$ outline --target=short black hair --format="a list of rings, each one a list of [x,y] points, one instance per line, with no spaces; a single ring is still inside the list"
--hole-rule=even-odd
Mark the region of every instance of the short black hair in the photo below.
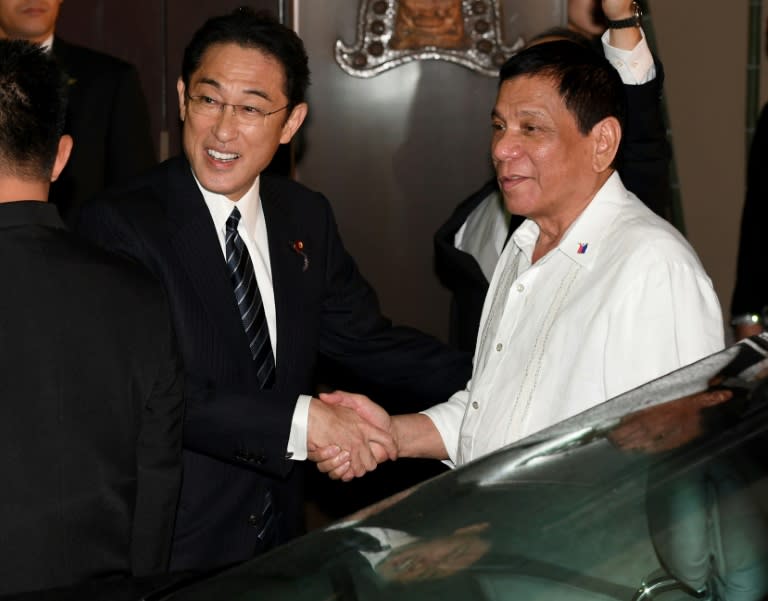
[[[63,74],[56,62],[39,45],[23,40],[13,40],[1,39],[0,44],[0,171],[27,180],[49,180],[58,150],[59,141],[63,133],[66,114],[66,87]]]
[[[554,26],[543,31],[535,35],[528,40],[526,46],[531,46],[546,41],[567,40],[580,45],[586,48],[595,48],[594,40],[581,33],[566,27],[558,26]]]
[[[303,42],[295,32],[281,23],[270,13],[265,11],[255,12],[250,7],[240,7],[229,14],[210,18],[196,31],[184,52],[181,74],[185,87],[189,88],[190,78],[199,67],[206,51],[212,46],[218,44],[235,44],[244,48],[256,49],[275,58],[282,66],[285,73],[285,88],[284,92],[289,103],[289,110],[304,101],[310,78],[307,55]]]
[[[624,130],[626,118],[626,96],[622,81],[618,73],[603,56],[583,44],[561,39],[531,45],[508,59],[500,70],[499,87],[506,81],[523,76],[548,78],[552,80],[569,111],[574,115],[580,132],[584,135],[588,134],[599,121],[608,117],[616,118]]]

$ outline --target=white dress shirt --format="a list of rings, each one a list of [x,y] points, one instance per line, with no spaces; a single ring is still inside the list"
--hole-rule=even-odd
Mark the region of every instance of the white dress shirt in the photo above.
[[[51,52],[54,38],[54,36],[52,33],[47,39],[40,43],[41,48],[46,52]]]
[[[225,248],[226,222],[235,206],[240,210],[241,218],[238,227],[238,233],[243,240],[251,259],[263,304],[273,352],[277,368],[276,313],[266,224],[259,195],[259,177],[245,195],[237,201],[232,201],[223,195],[213,193],[203,188],[195,176],[196,182],[211,216],[220,244],[223,256],[226,256]],[[310,395],[300,395],[294,411],[286,454],[293,460],[305,460],[307,455],[307,429]]]
[[[694,251],[678,232],[626,190],[615,172],[563,236],[558,246],[532,265],[531,260],[540,229],[529,219],[516,230],[501,256],[484,305],[471,382],[447,401],[424,412],[437,426],[453,464],[459,465],[490,452],[639,385],[724,348],[721,308],[711,283]],[[500,310],[498,328],[485,328],[502,273],[514,265],[508,295]]]

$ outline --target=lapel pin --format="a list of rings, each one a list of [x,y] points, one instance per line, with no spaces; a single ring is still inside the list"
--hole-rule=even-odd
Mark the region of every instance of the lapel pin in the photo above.
[[[585,254],[587,251],[588,243],[579,243],[578,245],[577,254]]]
[[[293,250],[299,255],[303,258],[303,262],[302,271],[307,271],[309,263],[309,259],[304,251],[304,244],[302,240],[297,240],[290,243]]]

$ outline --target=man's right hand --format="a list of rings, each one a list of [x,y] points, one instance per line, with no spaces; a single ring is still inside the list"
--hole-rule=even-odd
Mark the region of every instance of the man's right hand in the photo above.
[[[379,462],[397,457],[397,448],[389,430],[389,417],[385,411],[364,397],[372,407],[361,407],[359,402],[350,400],[345,406],[343,398],[322,394],[324,400],[312,398],[309,411],[307,446],[310,460],[322,462],[327,466],[333,465],[333,474],[344,480],[350,480],[375,469]],[[360,396],[343,393],[333,393],[353,397]]]

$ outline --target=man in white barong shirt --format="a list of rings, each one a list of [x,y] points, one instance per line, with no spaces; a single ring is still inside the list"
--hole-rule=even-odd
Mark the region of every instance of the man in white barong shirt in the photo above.
[[[603,57],[570,41],[553,41],[532,46],[511,58],[501,69],[499,90],[492,116],[493,129],[492,154],[499,184],[508,211],[528,218],[513,234],[496,267],[484,305],[471,382],[448,400],[421,413],[390,417],[366,397],[339,392],[322,397],[327,402],[345,404],[393,434],[400,457],[432,457],[460,465],[721,349],[724,344],[721,311],[713,286],[696,255],[679,233],[626,190],[614,168],[624,115],[622,80]],[[318,468],[334,478],[351,479],[347,454],[330,448]]]

